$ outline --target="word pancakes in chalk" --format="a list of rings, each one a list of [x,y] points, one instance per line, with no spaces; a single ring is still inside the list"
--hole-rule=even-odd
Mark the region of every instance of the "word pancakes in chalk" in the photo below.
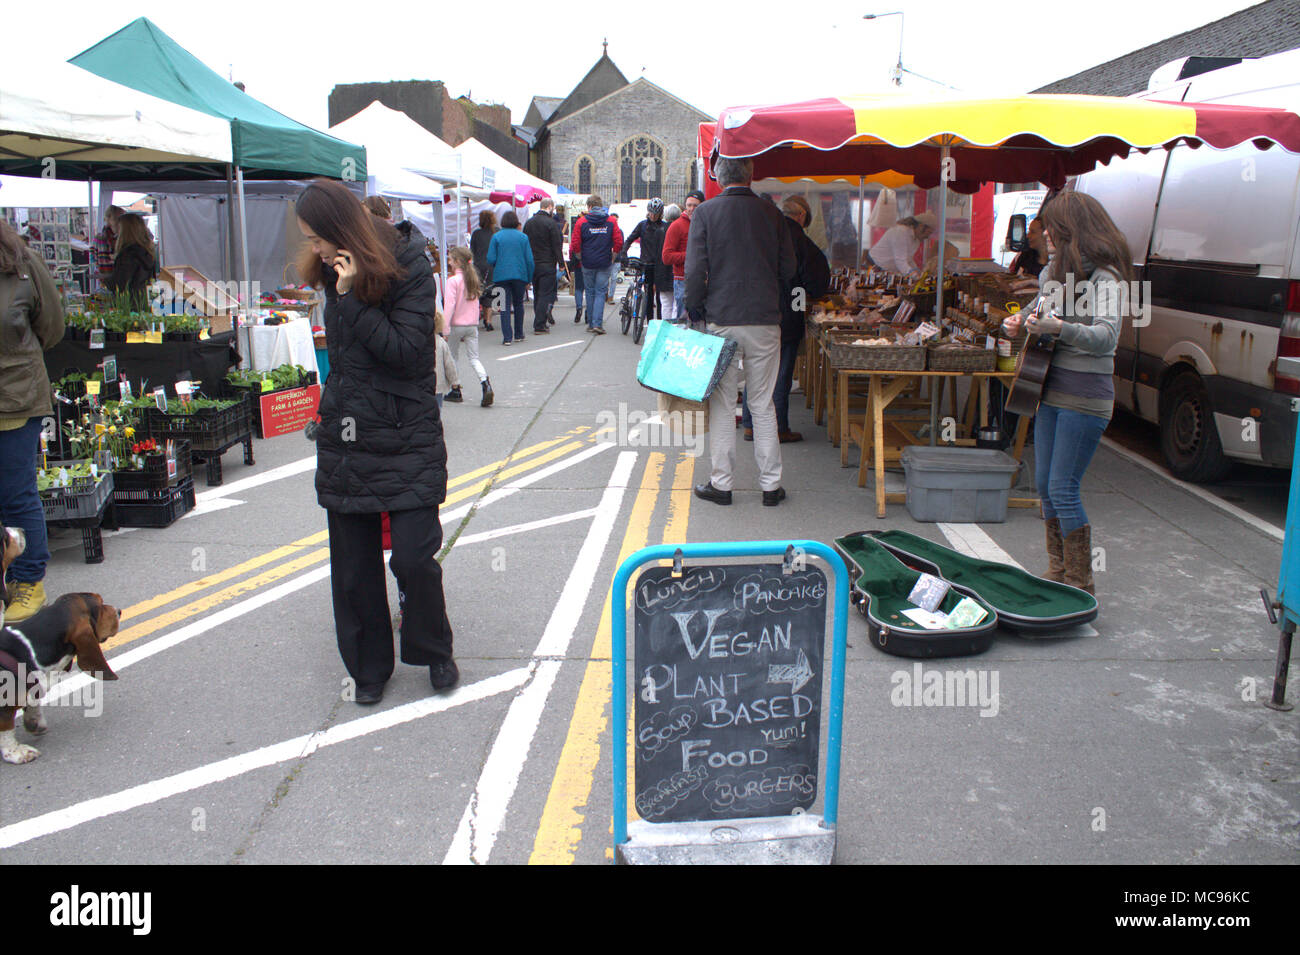
[[[711,810],[718,813],[729,811],[743,804],[746,808],[761,810],[771,808],[809,807],[816,797],[817,775],[806,765],[789,767],[773,767],[765,771],[752,771],[736,777],[724,776],[704,785],[703,795],[709,800]]]
[[[789,649],[791,645],[791,624],[788,620],[783,627],[778,623],[763,627],[757,638],[751,638],[748,631],[733,633],[715,631],[719,618],[731,611],[723,609],[708,609],[703,611],[703,621],[697,620],[702,612],[696,611],[675,612],[671,614],[678,626],[681,638],[691,660],[696,660],[707,650],[709,659],[722,659],[732,656],[746,656],[752,653],[772,652]],[[695,636],[690,632],[695,629]]]
[[[697,595],[712,592],[721,587],[725,579],[725,569],[720,567],[706,567],[688,570],[680,579],[644,580],[638,585],[636,592],[636,606],[643,611],[655,611],[672,609]]]
[[[827,594],[825,577],[819,572],[814,571],[806,574],[793,574],[789,576],[765,576],[761,574],[752,574],[741,579],[734,586],[734,605],[736,609],[753,614],[770,613],[783,613],[802,610],[822,604]]]

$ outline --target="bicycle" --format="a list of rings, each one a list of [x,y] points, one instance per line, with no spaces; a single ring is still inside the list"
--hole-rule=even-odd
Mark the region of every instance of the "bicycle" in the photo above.
[[[620,317],[622,333],[626,336],[633,323],[633,319],[638,316],[641,310],[642,300],[644,293],[644,274],[641,262],[638,258],[629,258],[626,265],[634,272],[634,279],[629,285],[620,303]],[[639,343],[640,337],[639,332],[634,340]]]

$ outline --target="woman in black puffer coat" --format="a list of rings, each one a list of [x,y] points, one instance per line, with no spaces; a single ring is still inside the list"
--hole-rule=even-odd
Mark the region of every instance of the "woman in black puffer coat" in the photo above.
[[[340,654],[356,685],[357,703],[377,703],[394,668],[394,651],[383,564],[381,514],[389,512],[393,550],[390,565],[399,584],[402,662],[428,667],[434,688],[449,689],[458,680],[437,555],[443,539],[438,509],[447,491],[446,453],[438,405],[435,372],[435,287],[423,236],[407,222],[395,228],[378,220],[341,183],[322,181],[308,186],[295,205],[301,230],[309,243],[299,267],[304,280],[325,290],[325,321],[331,372],[318,410],[316,487],[319,504],[328,511],[334,613]]]

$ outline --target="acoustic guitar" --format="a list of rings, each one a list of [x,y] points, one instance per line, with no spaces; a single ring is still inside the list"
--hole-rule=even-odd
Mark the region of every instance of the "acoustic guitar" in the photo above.
[[[1006,410],[1017,415],[1032,417],[1036,412],[1041,399],[1056,345],[1056,337],[1044,334],[1029,334],[1017,360],[1015,376],[1005,403]]]

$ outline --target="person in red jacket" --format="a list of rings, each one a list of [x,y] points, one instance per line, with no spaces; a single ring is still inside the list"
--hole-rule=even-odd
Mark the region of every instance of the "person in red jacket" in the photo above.
[[[685,264],[691,217],[694,211],[705,199],[703,192],[694,189],[686,196],[683,214],[673,221],[669,227],[665,236],[662,253],[662,262],[672,267],[673,276],[674,322],[686,322],[684,302],[685,292]]]

